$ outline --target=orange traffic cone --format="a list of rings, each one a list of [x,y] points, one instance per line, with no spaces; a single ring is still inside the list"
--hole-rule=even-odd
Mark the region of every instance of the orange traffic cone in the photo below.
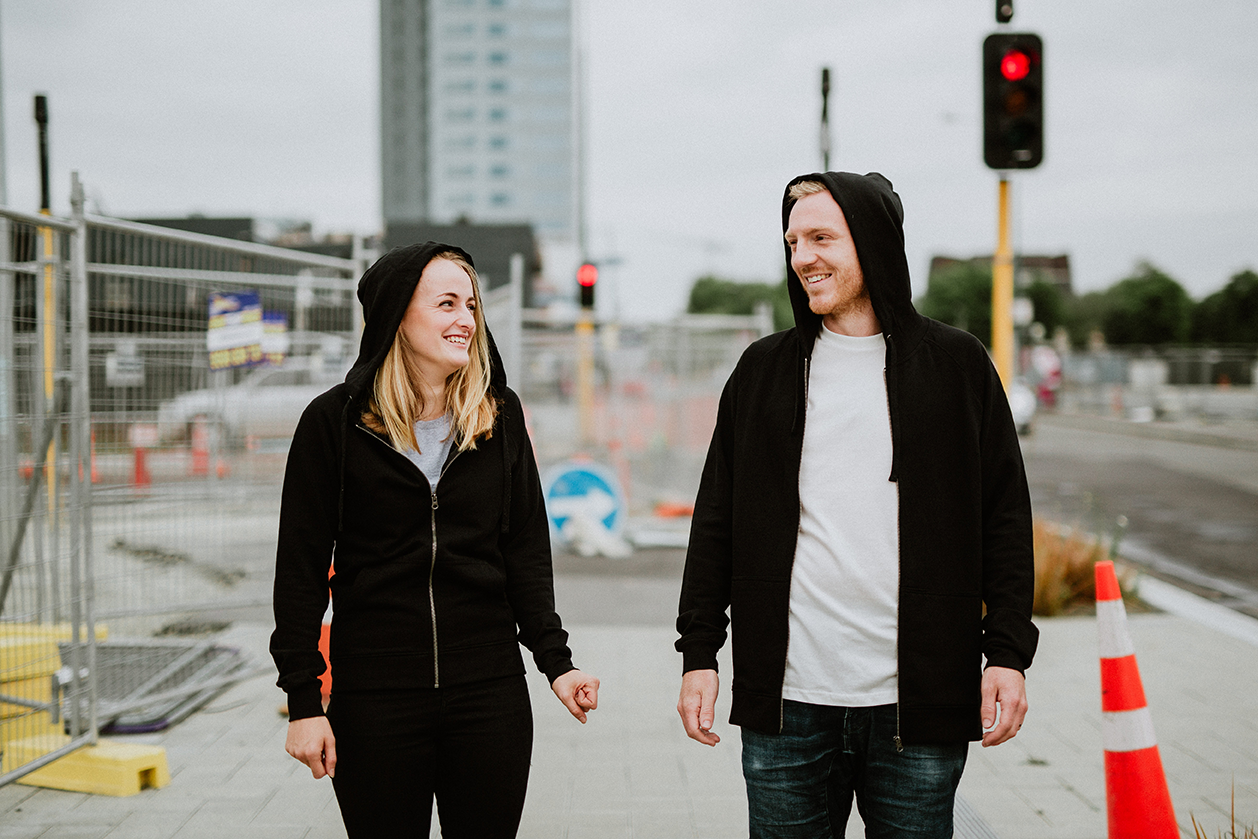
[[[330,661],[330,634],[332,614],[331,592],[329,588],[329,603],[321,625],[319,644],[319,649],[325,659],[325,671],[320,677],[322,696],[325,706],[330,696],[332,683],[332,675]],[[329,582],[335,573],[334,568],[329,567]]]
[[[1102,734],[1105,756],[1108,839],[1177,839],[1179,834],[1152,723],[1127,626],[1127,618],[1113,562],[1096,562],[1095,570],[1103,719]]]
[[[199,419],[194,421],[190,433],[190,446],[191,452],[189,474],[194,477],[203,477],[209,474],[209,433],[205,420]]]
[[[147,465],[147,450],[143,447],[136,447],[134,450],[134,464],[132,476],[132,482],[135,487],[148,487],[152,482],[152,477]]]

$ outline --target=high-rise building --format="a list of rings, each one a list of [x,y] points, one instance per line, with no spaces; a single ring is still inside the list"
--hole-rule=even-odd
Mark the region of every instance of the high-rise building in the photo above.
[[[382,195],[384,223],[531,223],[543,244],[573,248],[578,234],[578,158],[573,0],[381,0],[381,95]]]

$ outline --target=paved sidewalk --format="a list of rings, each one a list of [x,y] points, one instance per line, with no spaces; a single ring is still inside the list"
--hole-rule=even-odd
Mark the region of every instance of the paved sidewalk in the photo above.
[[[737,730],[721,723],[722,744],[711,750],[686,741],[674,712],[680,667],[668,625],[593,626],[588,621],[571,629],[576,660],[603,680],[602,705],[585,727],[568,717],[537,674],[530,674],[538,730],[533,773],[521,834],[525,839],[679,839],[746,836],[746,813],[740,774]],[[165,745],[172,778],[170,786],[126,798],[80,795],[13,784],[0,789],[0,839],[107,837],[114,839],[282,839],[344,837],[329,781],[317,782],[282,750],[286,723],[275,711],[283,698],[268,675],[240,684],[182,723],[161,734],[122,739]],[[1237,816],[1246,825],[1258,824],[1258,623],[1150,579],[1141,585],[1143,597],[1174,612],[1131,615],[1130,627],[1180,825],[1191,836],[1190,815],[1215,837],[1227,824],[1234,784]],[[1042,643],[1028,682],[1032,712],[1019,738],[993,750],[973,746],[960,792],[1002,839],[1101,839],[1106,833],[1103,762],[1095,619],[1088,617],[1041,619]],[[264,660],[268,626],[236,626],[224,638]],[[862,835],[855,817],[848,836]],[[721,702],[717,718],[724,719],[729,704]]]

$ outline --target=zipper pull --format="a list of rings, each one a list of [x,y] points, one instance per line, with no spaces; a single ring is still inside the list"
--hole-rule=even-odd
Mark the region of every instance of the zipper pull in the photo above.
[[[431,497],[431,507],[435,512],[438,508],[438,500],[436,492],[432,490]]]
[[[901,738],[897,733],[893,738],[897,753],[903,752],[903,746]]]

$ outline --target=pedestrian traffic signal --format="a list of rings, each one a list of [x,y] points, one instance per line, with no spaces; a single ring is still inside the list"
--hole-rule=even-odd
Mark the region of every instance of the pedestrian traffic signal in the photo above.
[[[1035,168],[1043,161],[1043,51],[1041,37],[1027,33],[995,33],[986,38],[983,45],[984,159],[987,166],[998,170]]]
[[[580,265],[577,271],[577,277],[580,294],[580,305],[587,309],[593,309],[595,305],[595,288],[598,277],[598,269],[595,264],[587,262]]]

